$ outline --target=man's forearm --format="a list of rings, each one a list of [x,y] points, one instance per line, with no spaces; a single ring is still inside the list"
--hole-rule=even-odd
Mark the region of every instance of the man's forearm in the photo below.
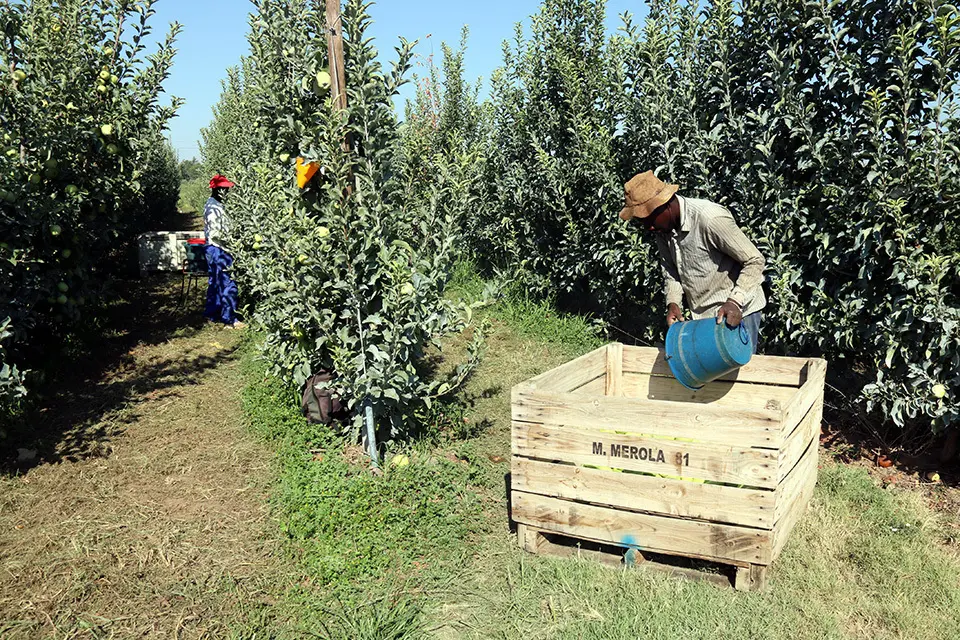
[[[748,258],[747,261],[743,262],[741,271],[734,287],[729,294],[729,298],[735,301],[741,308],[745,306],[747,302],[748,292],[752,291],[762,283],[763,279],[763,273],[765,264],[762,255],[757,252],[755,257]]]
[[[671,304],[675,304],[679,307],[682,307],[683,290],[681,284],[672,278],[668,276],[665,279],[665,294],[667,306]]]

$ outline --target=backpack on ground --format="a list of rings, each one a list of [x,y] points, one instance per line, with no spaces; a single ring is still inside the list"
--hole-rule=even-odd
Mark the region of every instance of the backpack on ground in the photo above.
[[[319,383],[330,382],[335,378],[329,371],[323,370],[311,376],[306,382],[302,397],[302,412],[309,424],[329,424],[337,417],[343,413],[343,406],[339,398],[334,398],[330,389],[316,387]]]

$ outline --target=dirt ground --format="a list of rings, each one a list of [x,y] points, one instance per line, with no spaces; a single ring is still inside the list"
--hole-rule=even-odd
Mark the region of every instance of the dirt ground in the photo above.
[[[179,279],[152,281],[152,287],[128,282],[129,298],[117,303],[96,353],[66,367],[58,383],[28,416],[26,435],[17,433],[0,442],[4,471],[0,476],[0,636],[7,638],[143,637],[184,638],[223,637],[248,604],[273,597],[263,590],[265,576],[278,564],[271,538],[267,497],[271,452],[245,429],[237,398],[239,331],[206,326],[199,314],[200,297],[191,298],[185,311],[176,309]]]

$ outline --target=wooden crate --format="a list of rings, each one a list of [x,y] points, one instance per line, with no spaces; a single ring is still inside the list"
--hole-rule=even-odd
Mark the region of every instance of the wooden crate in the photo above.
[[[818,450],[826,361],[756,355],[748,365],[693,393],[672,377],[662,350],[611,344],[520,384],[512,389],[512,437],[511,516],[518,525],[520,545],[532,552],[558,551],[548,539],[558,534],[585,543],[599,543],[627,550],[627,561],[647,553],[678,556],[732,565],[737,589],[762,589],[768,566],[777,558],[812,494],[817,475]]]

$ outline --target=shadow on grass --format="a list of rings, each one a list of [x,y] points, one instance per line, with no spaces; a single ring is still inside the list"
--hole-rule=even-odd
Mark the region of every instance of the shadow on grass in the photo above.
[[[63,348],[59,360],[53,364],[45,382],[33,388],[27,405],[8,430],[6,438],[0,440],[0,474],[18,474],[40,464],[79,460],[87,457],[110,455],[112,441],[140,416],[141,404],[179,397],[179,388],[199,383],[206,372],[235,357],[234,349],[220,349],[214,357],[194,347],[178,349],[171,339],[194,337],[208,325],[202,315],[202,295],[191,296],[183,307],[179,306],[180,276],[160,276],[141,280],[116,281],[114,301],[106,307],[96,325],[88,328],[86,335]],[[139,348],[166,344],[147,362],[137,361],[136,352]]]

